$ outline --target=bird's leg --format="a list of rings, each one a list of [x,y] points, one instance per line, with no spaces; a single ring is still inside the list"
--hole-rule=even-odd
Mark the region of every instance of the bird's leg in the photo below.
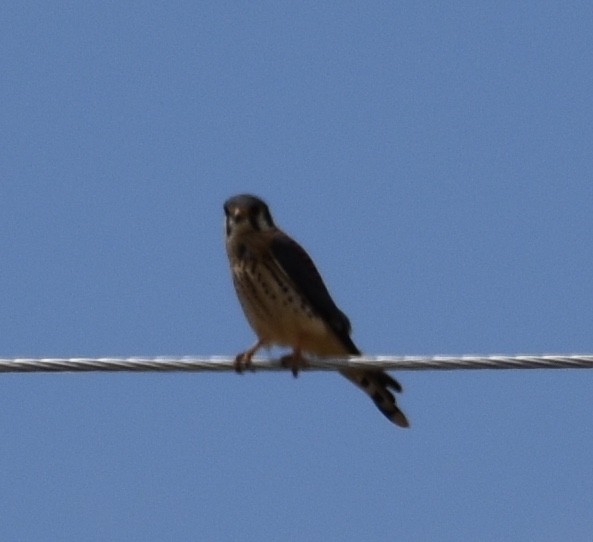
[[[310,365],[308,360],[302,356],[302,352],[300,348],[294,348],[292,354],[284,356],[280,360],[283,366],[291,369],[293,376],[296,378],[300,369],[309,367]]]
[[[257,351],[263,344],[263,340],[258,340],[253,346],[246,351],[238,354],[235,359],[234,364],[234,368],[237,373],[242,373],[246,369],[252,369],[252,358]]]

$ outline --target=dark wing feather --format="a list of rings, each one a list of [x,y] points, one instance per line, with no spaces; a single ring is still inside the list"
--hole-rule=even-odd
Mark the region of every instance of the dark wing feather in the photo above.
[[[360,356],[360,352],[350,337],[351,326],[347,316],[338,309],[330,295],[314,263],[304,249],[297,243],[285,234],[278,232],[274,237],[271,244],[271,250],[274,257],[315,313],[323,319],[344,345],[350,354]]]
[[[346,315],[337,308],[312,260],[301,246],[282,232],[276,232],[271,243],[271,250],[274,258],[316,314],[322,318],[336,335],[351,355],[357,355],[361,354],[350,337],[350,323]],[[392,422],[401,427],[409,427],[409,423],[405,415],[399,408],[393,394],[389,388],[396,392],[402,392],[402,386],[388,374],[382,371],[346,369],[339,372],[361,388],[369,395],[379,410]]]

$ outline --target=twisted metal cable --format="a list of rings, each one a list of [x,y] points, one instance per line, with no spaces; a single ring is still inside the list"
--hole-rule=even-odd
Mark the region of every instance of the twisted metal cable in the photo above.
[[[364,356],[352,358],[310,358],[310,367],[304,370],[338,370],[347,368],[368,369],[409,370],[496,369],[543,369],[560,368],[569,369],[584,368],[593,369],[593,355],[518,355],[514,356],[498,355],[480,356],[464,355],[462,356]],[[234,369],[234,357],[214,356],[183,356],[181,357],[118,357],[84,358],[0,358],[0,372],[81,372],[104,371],[226,371]],[[252,365],[253,370],[286,370],[279,359],[254,358]]]

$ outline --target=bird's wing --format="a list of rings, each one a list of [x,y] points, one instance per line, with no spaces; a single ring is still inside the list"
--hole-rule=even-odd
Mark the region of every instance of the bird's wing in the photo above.
[[[271,251],[275,260],[303,296],[314,312],[322,318],[339,339],[350,354],[359,356],[360,352],[350,337],[351,326],[349,320],[345,314],[339,310],[330,295],[321,276],[312,260],[303,248],[298,243],[282,232],[277,232],[274,236],[271,243]]]

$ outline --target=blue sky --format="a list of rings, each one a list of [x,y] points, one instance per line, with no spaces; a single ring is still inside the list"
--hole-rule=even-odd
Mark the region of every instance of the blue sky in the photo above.
[[[235,193],[252,192],[267,200],[278,224],[300,241],[314,258],[339,306],[351,317],[358,347],[371,354],[593,353],[593,33],[593,13],[586,2],[429,2],[83,3],[21,2],[1,8],[0,162],[0,356],[235,355],[254,340],[233,293],[222,238],[222,202]],[[590,540],[593,533],[593,376],[587,371],[401,372],[401,405],[413,424],[407,432],[388,424],[364,395],[335,373],[307,373],[294,380],[290,374],[6,374],[0,378],[0,539],[5,540],[519,540]]]

